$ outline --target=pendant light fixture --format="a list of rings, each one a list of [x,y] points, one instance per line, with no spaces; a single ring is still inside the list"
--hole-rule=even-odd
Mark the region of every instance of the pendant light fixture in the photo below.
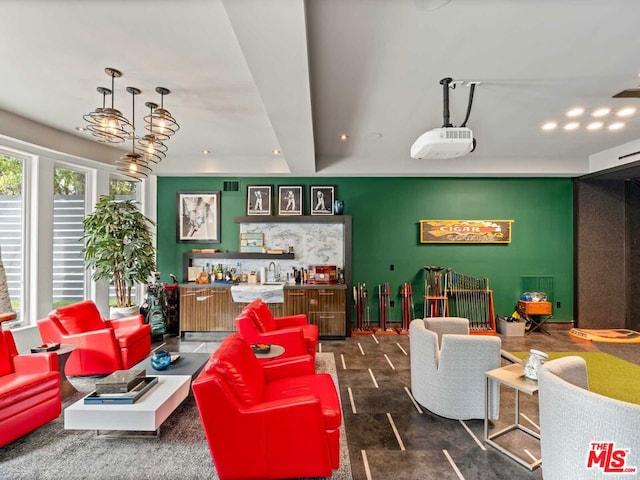
[[[114,107],[114,79],[123,76],[119,70],[113,68],[107,67],[104,72],[111,77],[111,90],[101,87],[97,90],[103,94],[103,108],[95,111],[85,116],[91,117],[91,120],[86,120],[90,123],[87,127],[101,142],[110,143],[121,143],[128,139],[133,128],[131,123],[123,116],[121,112]],[[104,107],[104,99],[107,94],[111,94],[111,107]]]
[[[152,110],[152,113],[144,117],[146,124],[145,128],[150,132],[153,132],[158,140],[162,141],[166,141],[178,131],[180,127],[169,111],[164,109],[163,102],[164,95],[170,94],[170,90],[163,87],[156,87],[155,91],[161,95],[161,103],[159,108]]]
[[[139,145],[141,155],[150,162],[157,164],[166,157],[167,147],[157,136],[154,132],[151,125],[148,134],[144,135],[138,142],[138,147]],[[155,103],[151,102],[146,102],[145,104],[150,110],[149,116],[153,116],[153,110],[159,106]]]
[[[140,154],[136,152],[135,119],[135,96],[141,93],[141,91],[134,87],[127,87],[127,92],[131,93],[132,97],[132,119],[133,117],[132,130],[130,136],[132,143],[132,148],[130,152],[116,161],[116,170],[119,172],[135,181],[140,181],[148,176],[151,172],[148,161]]]
[[[112,91],[105,87],[98,87],[97,91],[102,94],[102,107],[97,108],[93,111],[83,116],[83,118],[87,123],[86,129],[90,131],[92,135],[98,138],[98,141],[108,143],[108,137],[104,132],[104,126],[107,122],[105,113],[106,105],[106,96],[111,95]]]
[[[115,144],[131,139],[132,145],[130,152],[116,160],[116,171],[136,181],[140,181],[148,176],[152,171],[150,165],[156,165],[166,157],[168,149],[164,142],[169,139],[178,131],[180,127],[173,116],[163,107],[163,98],[170,93],[169,89],[162,87],[156,87],[155,91],[161,95],[161,103],[159,109],[157,104],[152,102],[144,103],[150,110],[149,114],[144,117],[146,130],[149,132],[140,138],[136,137],[135,126],[135,96],[140,94],[141,90],[134,87],[125,88],[132,96],[132,111],[131,122],[118,110],[114,106],[114,79],[122,77],[122,72],[114,68],[108,67],[105,72],[111,79],[111,89],[104,87],[98,87],[98,92],[102,94],[103,98],[102,106],[82,117],[87,123],[87,128],[99,142]],[[111,95],[111,107],[106,106],[106,95]]]

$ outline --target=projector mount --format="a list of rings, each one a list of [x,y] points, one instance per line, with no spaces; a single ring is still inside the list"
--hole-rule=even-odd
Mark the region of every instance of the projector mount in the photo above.
[[[440,83],[443,87],[443,126],[423,133],[416,140],[412,145],[410,151],[411,159],[449,159],[462,157],[476,149],[476,141],[471,130],[465,126],[470,115],[475,87],[479,82],[467,82],[470,92],[466,116],[463,123],[460,127],[454,127],[450,121],[449,102],[449,90],[464,82],[459,81],[455,82],[449,77],[441,79]]]
[[[449,89],[455,89],[457,85],[463,82],[453,82],[453,78],[447,77],[440,80],[440,84],[443,85],[443,128],[449,128],[454,126],[450,122],[449,99]],[[464,120],[460,127],[465,127],[470,115],[473,101],[475,86],[481,82],[468,82],[467,84],[470,88],[469,96],[466,115]]]

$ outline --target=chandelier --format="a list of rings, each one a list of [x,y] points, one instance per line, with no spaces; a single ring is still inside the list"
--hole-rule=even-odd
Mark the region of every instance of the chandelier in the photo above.
[[[169,89],[162,87],[156,87],[155,91],[161,95],[160,109],[153,101],[144,103],[150,110],[149,114],[144,117],[145,127],[148,133],[141,137],[136,136],[135,121],[135,97],[141,93],[140,89],[133,87],[127,87],[126,91],[132,95],[132,116],[130,121],[114,106],[115,102],[114,86],[115,78],[119,78],[123,75],[119,70],[108,67],[104,71],[111,79],[111,89],[104,87],[98,87],[98,92],[103,95],[102,106],[82,117],[87,123],[86,127],[99,142],[115,144],[131,140],[131,150],[125,155],[115,162],[117,171],[135,181],[140,181],[148,176],[152,171],[150,165],[156,165],[167,156],[167,146],[163,143],[174,135],[180,127],[173,116],[164,107],[163,102],[164,96],[170,93]],[[111,95],[111,107],[106,107],[106,98]]]

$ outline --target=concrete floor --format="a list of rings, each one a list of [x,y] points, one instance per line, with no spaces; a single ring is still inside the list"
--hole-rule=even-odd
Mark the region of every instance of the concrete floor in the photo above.
[[[320,341],[319,351],[335,353],[342,405],[354,480],[465,479],[469,480],[510,479],[542,479],[542,471],[538,468],[532,472],[483,442],[483,420],[458,421],[442,418],[415,404],[410,396],[409,343],[408,335],[355,335],[344,340]],[[545,351],[606,351],[640,365],[640,344],[628,345],[597,344],[571,337],[566,330],[551,330],[550,335],[537,332],[521,337],[501,337],[503,351],[525,351],[535,348]],[[183,339],[175,338],[166,339],[164,349],[213,352],[223,336],[187,335]],[[528,458],[540,458],[540,450],[538,442],[522,432],[514,432],[502,437],[498,443]],[[500,418],[489,426],[494,431],[512,422],[514,409],[513,389],[502,387]],[[520,395],[521,421],[536,431],[538,423],[537,396]],[[596,345],[605,345],[600,350]]]

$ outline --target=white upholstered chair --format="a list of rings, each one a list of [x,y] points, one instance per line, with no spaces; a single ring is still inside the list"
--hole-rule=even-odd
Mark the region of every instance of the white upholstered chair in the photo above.
[[[629,403],[603,396],[588,390],[586,362],[582,357],[570,356],[546,362],[539,371],[539,406],[541,437],[542,467],[545,480],[555,480],[578,479],[585,480],[606,478],[601,465],[587,466],[591,443],[596,442],[602,444],[613,443],[616,450],[627,450],[624,460],[625,467],[636,467],[636,475],[610,475],[614,477],[636,478],[640,469],[640,405]]]
[[[410,325],[410,356],[412,393],[417,402],[433,413],[451,419],[484,419],[485,386],[485,372],[500,367],[500,356],[501,342],[498,337],[482,335],[469,335],[469,323],[468,319],[449,317],[440,317],[413,320]],[[497,418],[499,411],[499,386],[492,382],[489,393],[489,418]]]

